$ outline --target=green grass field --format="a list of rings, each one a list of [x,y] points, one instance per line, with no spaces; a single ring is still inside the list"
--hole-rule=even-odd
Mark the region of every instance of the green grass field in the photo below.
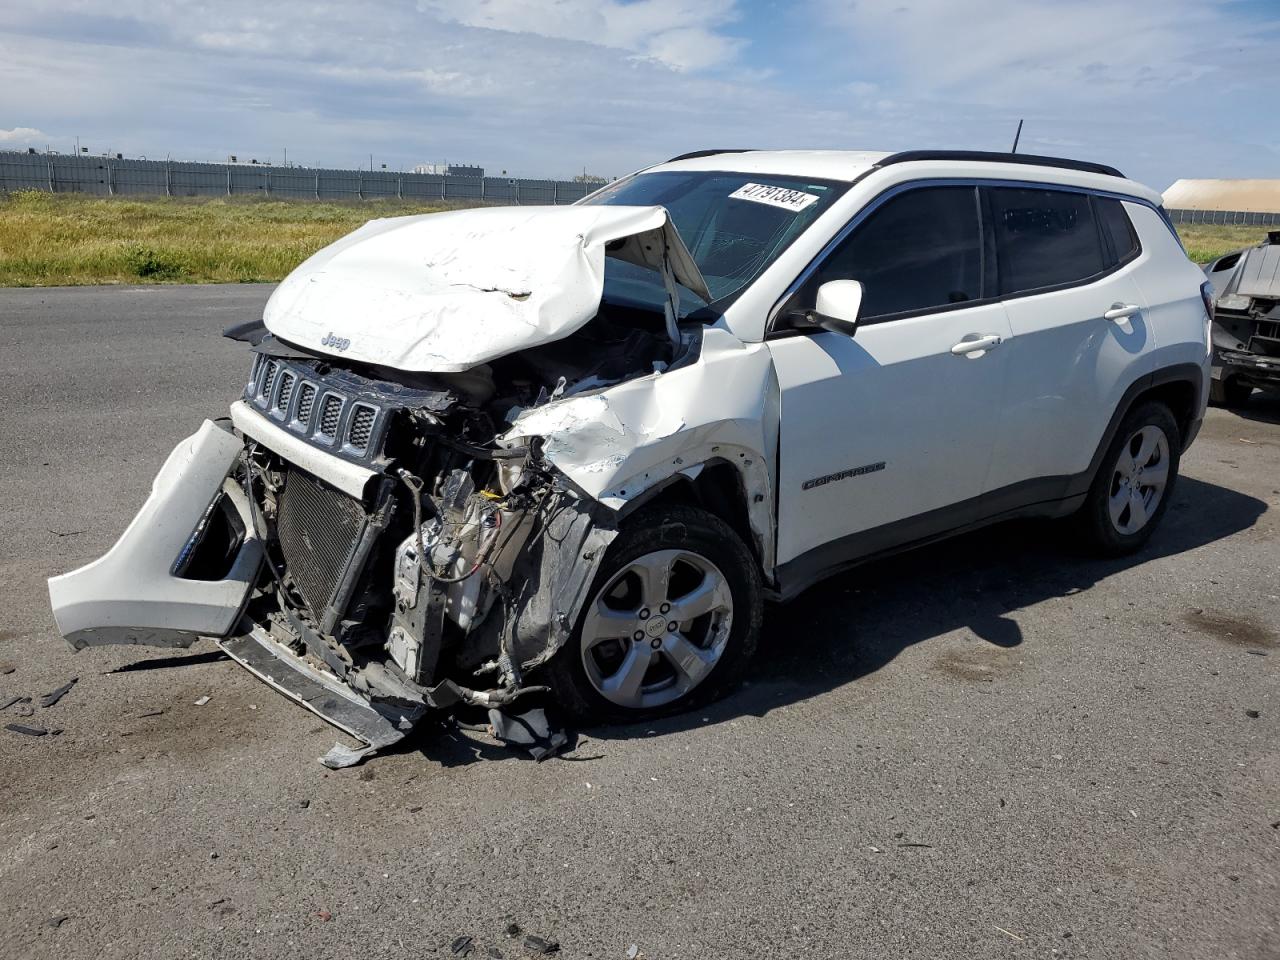
[[[0,287],[114,283],[211,283],[272,281],[281,279],[307,256],[373,218],[437,211],[444,206],[392,201],[334,202],[278,201],[252,199],[106,198],[24,191],[0,196]]]
[[[1177,228],[1191,258],[1198,263],[1205,264],[1225,254],[1243,247],[1255,245],[1264,239],[1271,228],[1262,227],[1214,226],[1184,224]]]
[[[207,283],[276,281],[315,251],[373,218],[437,211],[444,206],[394,201],[312,202],[250,199],[106,198],[24,191],[0,196],[0,287],[116,283]],[[1265,234],[1265,228],[1183,226],[1180,231],[1193,259],[1203,263],[1230,251],[1259,241]]]

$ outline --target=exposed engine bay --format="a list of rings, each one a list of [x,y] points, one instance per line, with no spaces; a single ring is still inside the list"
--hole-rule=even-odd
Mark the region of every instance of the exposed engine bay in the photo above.
[[[1215,288],[1213,339],[1213,376],[1218,385],[1218,399],[1242,402],[1252,388],[1280,389],[1280,231],[1272,231],[1262,244],[1221,257],[1205,269]]]
[[[403,738],[427,714],[466,704],[489,709],[493,727],[533,713],[530,694],[556,688],[555,702],[566,702],[564,671],[578,661],[554,657],[574,634],[620,521],[670,486],[742,522],[761,557],[773,557],[771,465],[776,437],[776,382],[767,350],[680,311],[681,290],[710,302],[707,284],[662,205],[491,208],[373,221],[304,261],[271,295],[261,318],[226,331],[254,350],[249,378],[227,421],[207,420],[171,452],[138,515],[103,557],[48,582],[54,618],[73,649],[119,643],[181,647],[209,637],[257,676],[366,744],[360,751],[338,745],[324,762],[344,767]],[[638,605],[634,613],[656,632],[638,680],[661,686],[705,674],[678,621]],[[604,294],[606,260],[640,271],[651,279]],[[700,644],[710,635],[696,612],[685,619]],[[722,582],[707,567],[698,582]]]
[[[234,335],[257,339],[252,373],[236,421],[245,432],[245,448],[236,477],[248,498],[253,531],[264,545],[264,571],[246,607],[246,616],[285,649],[338,678],[404,729],[427,710],[460,702],[503,707],[530,690],[523,675],[551,657],[572,631],[573,619],[615,525],[609,511],[579,494],[542,456],[538,437],[514,446],[499,441],[520,414],[562,397],[584,393],[692,359],[699,341],[695,329],[676,347],[652,313],[605,305],[597,319],[561,342],[499,359],[460,374],[411,375],[315,356],[252,329]],[[248,412],[307,442],[369,471],[358,497],[325,481],[255,437]],[[216,508],[190,551],[190,564],[218,577],[235,552],[234,511]]]

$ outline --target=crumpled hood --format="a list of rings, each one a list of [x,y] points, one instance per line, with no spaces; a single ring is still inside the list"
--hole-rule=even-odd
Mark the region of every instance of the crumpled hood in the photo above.
[[[661,270],[665,259],[675,280],[709,301],[705,281],[663,207],[590,205],[562,207],[497,207],[374,220],[312,256],[282,281],[267,303],[262,320],[273,335],[303,347],[341,357],[416,372],[457,372],[514,352],[566,337],[595,316],[602,296],[605,255]]]
[[[1248,250],[1242,258],[1237,274],[1234,293],[1244,296],[1267,299],[1280,298],[1280,243],[1270,243]]]

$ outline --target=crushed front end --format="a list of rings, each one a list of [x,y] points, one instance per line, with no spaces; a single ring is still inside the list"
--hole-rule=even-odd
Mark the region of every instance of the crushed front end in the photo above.
[[[1214,320],[1213,369],[1214,379],[1270,390],[1280,390],[1280,297],[1269,299],[1234,295],[1218,299]]]
[[[325,763],[345,766],[402,738],[424,715],[463,703],[502,709],[533,689],[524,677],[551,657],[568,638],[605,548],[615,534],[613,513],[579,491],[543,457],[539,437],[504,440],[518,414],[673,362],[675,349],[664,336],[599,318],[589,329],[551,347],[530,350],[460,374],[414,375],[309,354],[268,337],[259,340],[243,397],[231,407],[231,427],[209,422],[173,455],[188,468],[163,470],[142,513],[107,557],[49,584],[58,625],[75,647],[124,642],[186,646],[199,636],[213,636],[229,654],[269,683],[365,743],[363,751],[335,748]],[[218,591],[217,615],[194,621],[184,611],[201,591]],[[91,579],[103,605],[86,610],[84,590]],[[144,603],[144,594],[159,593],[163,602]]]
[[[594,568],[590,561],[612,537],[610,519],[577,496],[540,457],[537,445],[504,448],[496,443],[504,412],[535,403],[544,387],[529,380],[507,384],[510,393],[499,397],[490,369],[454,383],[380,380],[322,360],[261,354],[233,419],[246,438],[243,482],[265,550],[266,575],[246,614],[278,646],[328,671],[403,731],[430,709],[447,709],[461,702],[501,708],[525,692],[524,670],[540,663],[562,643]],[[557,607],[537,614],[524,592],[547,584]]]
[[[538,689],[536,672],[570,639],[626,498],[609,484],[634,467],[644,478],[631,494],[680,470],[693,441],[721,450],[708,428],[660,415],[658,394],[702,390],[708,371],[693,376],[704,338],[701,323],[679,328],[679,286],[709,299],[705,281],[661,206],[495,208],[373,222],[311,257],[276,288],[259,322],[227,332],[254,349],[251,373],[227,424],[208,421],[172,453],[140,513],[105,557],[48,583],[57,626],[75,649],[109,643],[185,646],[209,636],[256,675],[362,741],[363,750],[335,749],[324,762],[341,767],[399,740],[427,714],[465,703],[500,710]],[[605,258],[654,272],[664,293],[661,305],[602,301]],[[630,424],[610,410],[610,397],[629,390],[619,405]]]
[[[1260,245],[1224,256],[1207,268],[1206,273],[1218,289],[1214,305],[1212,374],[1218,400],[1242,401],[1253,387],[1280,391],[1280,231],[1272,231]]]

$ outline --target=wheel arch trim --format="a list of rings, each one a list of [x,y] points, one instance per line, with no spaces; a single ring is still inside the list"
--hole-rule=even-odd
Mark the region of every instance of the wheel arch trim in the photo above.
[[[759,454],[748,455],[744,450],[737,450],[738,456],[732,456],[733,450],[719,446],[704,457],[652,483],[626,501],[617,511],[619,522],[641,509],[666,501],[688,502],[701,507],[727,523],[743,540],[752,554],[766,581],[771,581],[773,572],[774,530],[773,499],[767,490],[751,493],[753,476],[748,473],[754,467],[755,484],[768,483],[768,471],[758,469],[763,459]],[[732,477],[731,487],[721,481]]]
[[[1172,411],[1185,435],[1181,439],[1181,450],[1185,450],[1194,437],[1204,392],[1204,371],[1198,364],[1182,363],[1161,368],[1137,378],[1126,390],[1117,404],[1091,459],[1087,470],[1073,478],[1065,494],[1071,496],[1085,493],[1092,487],[1107,451],[1113,442],[1123,420],[1145,396],[1164,387],[1186,384],[1191,387],[1195,400],[1189,415],[1184,421],[1178,417],[1178,411]]]

